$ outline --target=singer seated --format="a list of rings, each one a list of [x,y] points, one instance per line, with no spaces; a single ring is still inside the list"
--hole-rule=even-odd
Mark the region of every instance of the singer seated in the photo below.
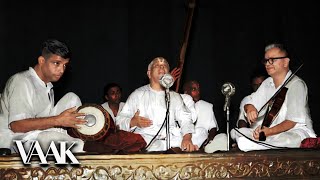
[[[190,152],[198,150],[203,141],[199,141],[199,138],[193,136],[194,131],[194,127],[190,110],[185,106],[181,97],[178,93],[168,90],[173,83],[173,79],[169,72],[169,65],[166,59],[162,57],[157,57],[152,60],[148,66],[147,73],[149,80],[149,84],[143,86],[135,90],[128,98],[122,110],[116,118],[116,123],[120,129],[133,132],[141,135],[147,144],[145,148],[148,151],[165,151],[172,147],[178,147],[185,151]],[[180,130],[176,125],[176,121],[182,126]],[[164,123],[168,120],[168,126]]]

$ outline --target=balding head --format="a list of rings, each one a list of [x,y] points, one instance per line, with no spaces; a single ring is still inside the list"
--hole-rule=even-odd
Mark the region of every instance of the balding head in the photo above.
[[[157,57],[155,58],[149,63],[148,67],[148,71],[151,70],[152,66],[157,62],[162,62],[166,64],[168,68],[168,72],[170,69],[170,68],[169,64],[165,58],[161,57]]]

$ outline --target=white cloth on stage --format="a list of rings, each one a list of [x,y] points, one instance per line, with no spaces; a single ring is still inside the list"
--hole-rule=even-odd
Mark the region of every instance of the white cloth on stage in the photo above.
[[[217,134],[205,147],[204,150],[206,153],[213,153],[217,151],[228,151],[228,145],[227,147],[228,142],[227,144],[228,141],[226,133],[221,133]]]

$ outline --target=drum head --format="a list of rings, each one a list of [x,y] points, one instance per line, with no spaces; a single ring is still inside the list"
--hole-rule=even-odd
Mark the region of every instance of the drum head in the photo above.
[[[79,133],[77,133],[80,137],[81,139],[86,140],[97,140],[103,138],[107,133],[110,127],[110,117],[106,110],[101,106],[96,104],[87,104],[79,107],[78,110],[79,113],[85,113],[85,116],[82,116],[83,119],[87,120],[87,124],[79,125],[79,129],[74,129]]]

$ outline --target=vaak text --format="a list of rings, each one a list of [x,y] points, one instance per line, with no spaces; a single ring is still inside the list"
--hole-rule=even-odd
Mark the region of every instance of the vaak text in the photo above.
[[[27,155],[22,142],[17,140],[15,142],[19,151],[21,157],[24,164],[31,164],[30,161],[33,155],[34,156],[38,156],[40,160],[41,164],[45,165],[48,164],[47,159],[48,156],[53,156],[56,162],[55,164],[67,164],[66,159],[67,155],[71,161],[71,164],[80,164],[73,154],[70,149],[74,146],[75,142],[71,142],[73,143],[67,148],[67,142],[63,141],[59,141],[60,149],[60,153],[59,153],[55,143],[52,141],[45,155],[38,141],[32,141],[28,154]],[[52,154],[48,152],[50,152],[51,149]]]

